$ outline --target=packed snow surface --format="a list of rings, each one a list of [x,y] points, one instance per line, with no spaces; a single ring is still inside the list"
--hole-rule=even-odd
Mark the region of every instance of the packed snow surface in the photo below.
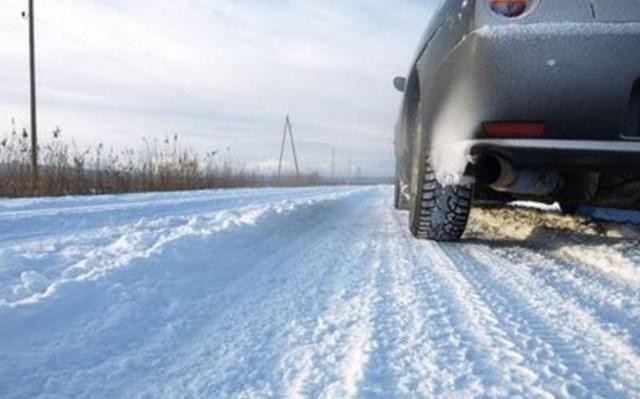
[[[133,397],[247,398],[280,397],[288,398],[549,397],[639,397],[640,387],[640,235],[636,227],[561,215],[557,211],[526,206],[475,209],[463,243],[415,242],[408,233],[405,213],[392,210],[390,187],[328,188],[272,189],[54,199],[0,200],[0,398]]]

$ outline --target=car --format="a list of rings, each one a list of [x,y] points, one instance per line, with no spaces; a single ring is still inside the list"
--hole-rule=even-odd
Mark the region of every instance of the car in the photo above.
[[[483,202],[506,203],[517,200],[533,200],[559,204],[568,213],[583,205],[629,209],[640,209],[640,0],[444,0],[430,21],[406,77],[395,78],[394,84],[403,94],[394,140],[396,163],[395,207],[409,211],[410,230],[416,238],[454,242],[463,236],[472,203]]]

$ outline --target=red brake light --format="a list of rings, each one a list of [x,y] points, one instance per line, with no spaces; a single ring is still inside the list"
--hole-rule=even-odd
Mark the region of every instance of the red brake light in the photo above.
[[[523,15],[530,7],[532,0],[489,0],[491,9],[496,13],[504,17],[510,18],[514,18]]]
[[[546,136],[546,127],[544,123],[529,123],[507,122],[497,122],[492,123],[486,123],[483,125],[486,136],[493,138],[538,138]]]

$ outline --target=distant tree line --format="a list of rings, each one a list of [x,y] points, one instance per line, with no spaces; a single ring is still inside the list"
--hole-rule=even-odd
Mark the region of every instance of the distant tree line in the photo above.
[[[108,149],[102,143],[87,149],[80,149],[73,143],[69,144],[61,139],[61,131],[57,128],[52,134],[51,140],[39,148],[39,179],[35,188],[31,182],[29,133],[25,129],[17,130],[13,124],[11,131],[0,139],[0,196],[13,197],[106,194],[157,191],[193,190],[202,189],[277,186],[304,186],[341,183],[321,178],[318,174],[307,174],[299,176],[285,176],[278,178],[273,175],[249,170],[228,160],[221,160],[217,151],[210,151],[203,154],[181,146],[177,135],[158,140],[144,140],[143,148],[120,150]]]

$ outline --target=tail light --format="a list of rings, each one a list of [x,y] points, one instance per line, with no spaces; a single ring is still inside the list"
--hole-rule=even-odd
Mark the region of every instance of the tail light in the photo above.
[[[525,13],[529,10],[534,0],[489,0],[491,10],[497,14],[504,17],[511,18],[519,17]]]
[[[514,122],[491,122],[483,124],[484,131],[487,137],[492,138],[540,138],[546,136],[546,127],[544,123]]]

